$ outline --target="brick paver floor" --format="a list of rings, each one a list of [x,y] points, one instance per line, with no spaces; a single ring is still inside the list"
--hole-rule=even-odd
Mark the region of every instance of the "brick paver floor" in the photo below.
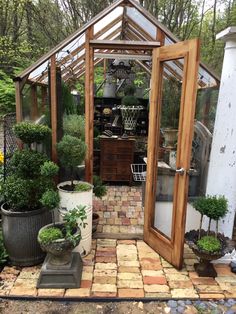
[[[145,243],[139,240],[93,239],[93,248],[90,254],[83,259],[84,266],[82,275],[81,288],[77,289],[36,289],[36,284],[40,271],[40,266],[24,268],[20,269],[15,267],[5,267],[0,275],[0,296],[9,295],[7,296],[53,297],[76,298],[80,297],[131,298],[137,298],[148,297],[152,298],[199,299],[213,299],[236,298],[236,275],[231,272],[228,265],[221,264],[215,265],[218,276],[217,278],[199,278],[192,265],[197,261],[196,257],[189,248],[185,245],[184,262],[184,266],[182,270],[178,271],[162,258]]]

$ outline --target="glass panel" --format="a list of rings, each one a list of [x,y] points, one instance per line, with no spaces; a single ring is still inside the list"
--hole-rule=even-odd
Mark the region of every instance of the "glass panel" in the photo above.
[[[181,102],[182,76],[182,71],[177,72],[178,79],[172,74],[173,68],[170,69],[170,64],[175,65],[177,71],[176,63],[183,64],[183,60],[174,60],[170,61],[167,61],[163,63],[164,68],[167,69],[166,75],[164,76],[162,84],[161,122],[159,133],[159,141],[158,164],[155,208],[154,227],[168,238],[171,238],[173,209],[173,199],[176,164],[177,144],[178,131],[180,106]]]
[[[154,38],[156,38],[156,29],[157,29],[155,25],[154,25],[139,12],[136,8],[128,7],[127,8],[127,16],[137,24],[141,27]]]
[[[122,15],[123,11],[123,7],[118,7],[113,10],[113,11],[108,14],[98,22],[94,25],[94,32],[95,34],[103,28],[110,23],[115,19],[121,15]]]
[[[103,34],[99,37],[98,38],[99,40],[107,38],[109,35],[110,34],[116,30],[121,26],[122,22],[121,21],[119,22],[108,30],[108,31]]]

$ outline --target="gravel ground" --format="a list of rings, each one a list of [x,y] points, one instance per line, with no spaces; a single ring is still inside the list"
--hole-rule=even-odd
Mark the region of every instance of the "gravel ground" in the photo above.
[[[93,303],[79,302],[33,301],[13,301],[0,299],[0,313],[3,314],[54,314],[63,314],[67,313],[74,314],[108,314],[112,313],[117,314],[143,314],[148,313],[152,314],[163,313],[172,314],[176,313],[193,314],[206,314],[204,313],[218,314],[222,313],[229,314],[236,314],[236,300],[231,299],[229,300],[220,300],[215,302],[211,301],[199,301],[179,300],[177,301],[171,300],[167,302],[149,302],[145,303],[139,302],[132,302],[134,301],[126,302]]]

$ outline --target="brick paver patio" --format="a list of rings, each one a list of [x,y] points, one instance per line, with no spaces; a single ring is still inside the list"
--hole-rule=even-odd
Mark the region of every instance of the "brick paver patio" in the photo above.
[[[152,298],[199,299],[213,299],[236,298],[236,275],[231,272],[228,265],[219,264],[215,266],[218,276],[217,278],[200,278],[193,269],[193,265],[196,261],[196,257],[188,247],[185,247],[184,260],[184,267],[180,272],[174,268],[141,240],[128,240],[98,239],[93,241],[93,249],[91,253],[83,259],[84,264],[82,277],[81,288],[77,289],[36,289],[36,284],[40,270],[40,266],[19,269],[14,267],[5,267],[0,275],[0,296],[58,297],[71,298],[97,297],[114,298],[139,298],[148,297]]]

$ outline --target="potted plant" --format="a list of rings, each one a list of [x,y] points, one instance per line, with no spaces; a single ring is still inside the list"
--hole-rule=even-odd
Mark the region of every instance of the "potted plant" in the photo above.
[[[84,161],[86,150],[86,145],[83,140],[73,136],[69,135],[64,135],[61,141],[57,145],[58,158],[62,166],[69,171],[70,175],[70,180],[58,184],[58,188],[60,197],[60,207],[61,209],[69,211],[76,207],[79,204],[86,206],[86,227],[82,231],[82,240],[79,245],[78,249],[81,255],[86,255],[90,252],[91,248],[92,230],[92,200],[93,186],[89,183],[75,180],[74,178],[76,171],[77,167]]]
[[[138,99],[134,96],[136,89],[134,85],[127,85],[124,91],[125,96],[122,99],[122,103],[120,107],[124,128],[127,131],[131,131],[135,130],[139,114],[143,107],[138,105]]]
[[[178,127],[179,119],[179,114],[181,98],[181,84],[174,78],[169,78],[168,80],[164,80],[163,87],[163,93],[162,104],[163,102],[161,117],[161,125],[165,142],[164,145],[168,148],[174,148],[177,140]]]
[[[195,269],[199,276],[208,277],[216,277],[217,274],[214,268],[210,262],[211,261],[219,258],[230,252],[234,249],[234,243],[222,234],[218,233],[218,223],[219,219],[223,218],[227,212],[227,200],[222,196],[208,196],[204,197],[200,197],[193,202],[193,206],[196,210],[200,212],[201,216],[200,221],[200,225],[198,230],[192,230],[185,234],[185,239],[188,244],[193,251],[200,259],[200,263],[194,264]],[[202,230],[202,223],[204,215],[209,218],[208,231]],[[216,231],[211,231],[211,224],[212,220],[216,220]]]
[[[86,223],[83,222],[86,218],[85,206],[80,205],[68,212],[66,211],[63,215],[63,222],[59,222],[50,224],[41,228],[38,234],[38,241],[43,251],[47,252],[47,256],[41,269],[37,284],[37,288],[79,288],[81,280],[83,264],[80,254],[76,252],[72,252],[74,248],[78,245],[81,239],[81,228],[85,228]]]
[[[93,176],[93,183],[94,187],[93,188],[93,192],[95,196],[96,197],[100,199],[107,194],[107,187],[103,184],[102,179],[98,176]],[[99,213],[93,212],[92,217],[92,234],[95,234],[97,230],[97,228],[99,221],[100,218],[98,214]]]
[[[22,266],[28,266],[37,264],[43,261],[45,255],[42,251],[37,241],[37,234],[41,227],[51,222],[53,217],[50,211],[59,205],[59,197],[58,193],[55,189],[53,178],[58,172],[58,167],[48,159],[46,155],[38,152],[32,149],[32,143],[40,143],[50,134],[50,130],[47,126],[39,125],[28,122],[22,122],[15,125],[14,130],[15,135],[25,144],[25,148],[14,153],[9,163],[9,176],[7,177],[3,186],[3,192],[5,203],[1,206],[2,220],[2,227],[4,243],[11,262],[15,265]]]
[[[79,243],[81,239],[81,231],[80,227],[84,228],[87,224],[83,221],[87,218],[86,215],[85,206],[80,205],[70,211],[66,212],[63,216],[63,222],[55,222],[47,225],[41,228],[38,234],[38,241],[43,251],[49,254],[48,264],[56,266],[63,266],[71,262],[72,251]],[[78,220],[81,222],[78,224]]]

